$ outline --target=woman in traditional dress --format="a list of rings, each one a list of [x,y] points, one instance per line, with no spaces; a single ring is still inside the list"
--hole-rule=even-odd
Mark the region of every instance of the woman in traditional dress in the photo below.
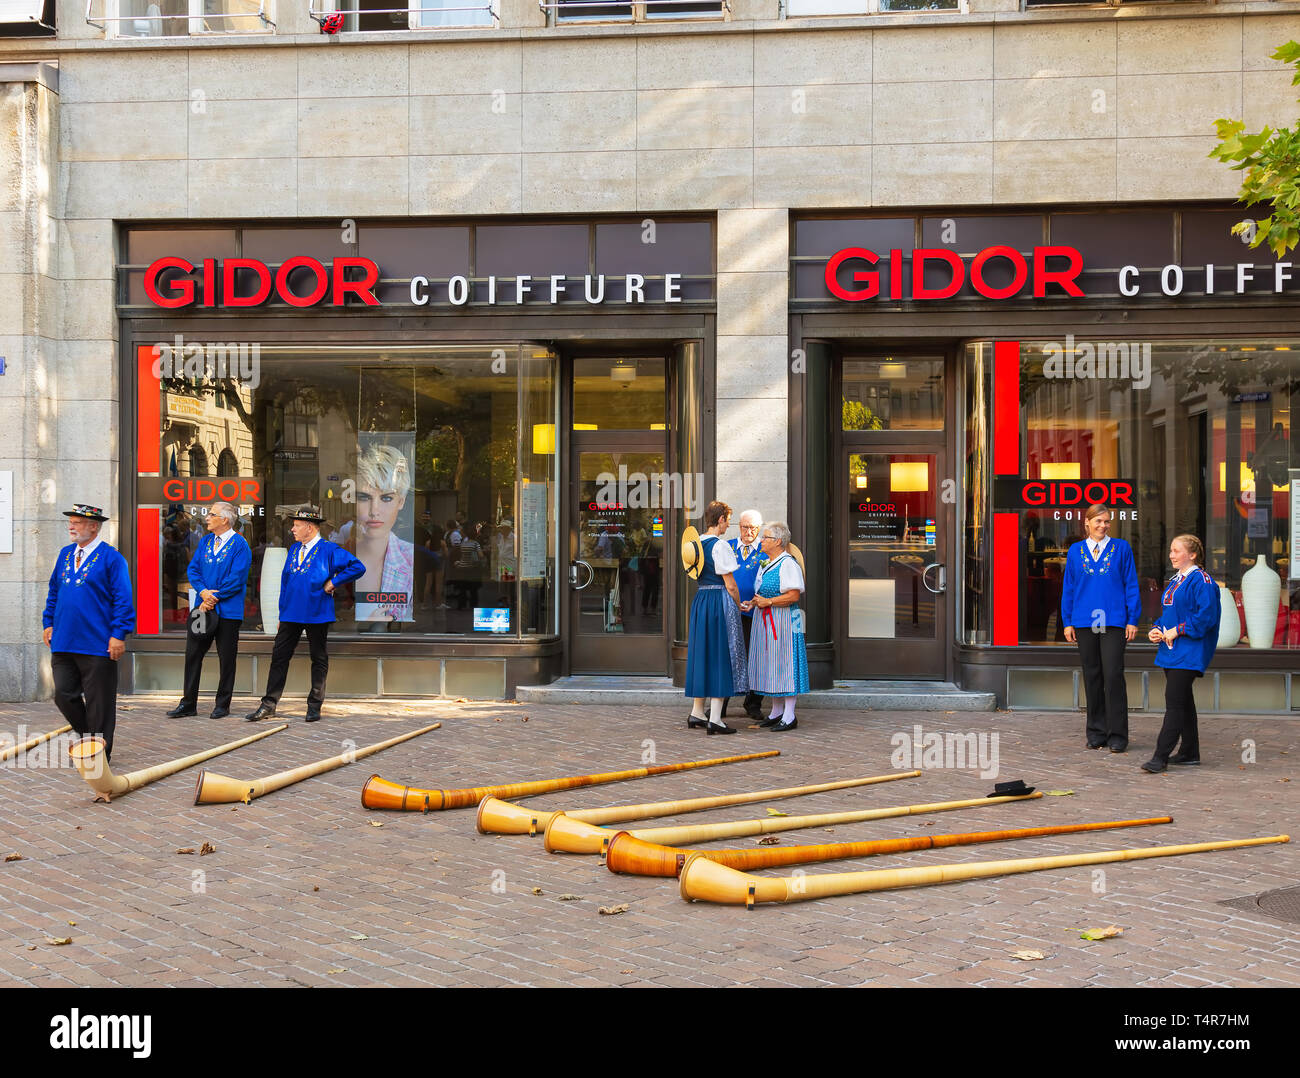
[[[782,732],[796,729],[795,697],[810,690],[803,616],[798,604],[805,587],[803,571],[790,551],[790,530],[783,522],[774,522],[764,526],[760,543],[768,561],[759,569],[754,599],[745,605],[754,611],[755,623],[752,630],[748,669],[749,683],[753,691],[772,698],[772,713],[760,726]]]
[[[1162,594],[1161,612],[1147,638],[1158,645],[1155,663],[1166,671],[1165,714],[1152,759],[1140,766],[1147,773],[1161,773],[1170,765],[1200,765],[1198,720],[1192,682],[1203,675],[1217,647],[1221,608],[1219,588],[1204,570],[1204,546],[1196,536],[1184,534],[1172,539],[1169,555],[1174,574]]]
[[[744,643],[740,621],[739,592],[732,573],[738,566],[730,546],[721,538],[729,528],[731,508],[723,502],[713,501],[704,509],[705,532],[699,541],[700,557],[699,587],[693,599],[690,611],[685,695],[693,700],[688,728],[706,727],[708,734],[733,734],[738,731],[721,720],[723,700],[747,690]],[[709,702],[707,718],[705,712],[705,700]]]

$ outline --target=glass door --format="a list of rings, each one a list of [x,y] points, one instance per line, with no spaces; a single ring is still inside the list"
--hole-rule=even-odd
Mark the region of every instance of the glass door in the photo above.
[[[574,359],[573,429],[570,437],[569,586],[568,649],[572,674],[666,674],[668,669],[668,645],[665,619],[667,571],[664,542],[670,530],[673,485],[668,474],[666,364],[662,357],[602,358]]]

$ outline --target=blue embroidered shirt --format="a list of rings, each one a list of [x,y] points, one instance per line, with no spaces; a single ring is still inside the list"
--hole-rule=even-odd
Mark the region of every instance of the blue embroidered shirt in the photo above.
[[[304,544],[295,543],[290,548],[282,574],[279,615],[281,622],[309,624],[335,622],[334,597],[324,592],[325,583],[332,579],[336,588],[362,576],[366,570],[364,564],[344,548],[320,538],[299,566],[298,555]]]
[[[1125,540],[1109,537],[1099,558],[1094,560],[1085,541],[1073,544],[1067,553],[1062,589],[1061,609],[1063,626],[1094,628],[1100,615],[1102,627],[1123,628],[1128,625],[1138,625],[1141,611],[1139,583],[1132,549]]]
[[[1221,609],[1220,591],[1211,577],[1200,568],[1193,567],[1184,577],[1171,579],[1162,595],[1161,614],[1154,625],[1161,629],[1176,627],[1179,633],[1171,648],[1163,643],[1158,644],[1155,665],[1165,668],[1197,670],[1203,672],[1207,669],[1217,646]]]
[[[60,551],[50,580],[46,606],[43,615],[43,627],[54,629],[51,641],[51,651],[107,657],[110,637],[124,640],[135,629],[135,613],[126,559],[107,543],[101,542],[78,571],[75,567],[76,543],[70,544]]]
[[[210,533],[204,537],[188,565],[188,579],[196,595],[204,590],[212,590],[218,598],[216,612],[219,618],[243,620],[245,597],[252,557],[248,544],[241,535],[232,531],[225,540],[219,552],[215,552],[216,536]],[[196,605],[202,600],[196,598]]]
[[[759,567],[764,560],[764,555],[758,543],[753,545],[748,558],[742,558],[741,552],[742,546],[741,541],[737,539],[728,540],[739,566],[733,574],[742,603],[754,598]],[[742,611],[743,617],[753,617],[753,610]]]

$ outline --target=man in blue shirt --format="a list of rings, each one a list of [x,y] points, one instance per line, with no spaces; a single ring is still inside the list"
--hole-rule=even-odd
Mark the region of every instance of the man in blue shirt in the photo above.
[[[361,577],[365,571],[364,564],[342,547],[320,537],[319,525],[325,520],[315,509],[305,508],[296,512],[291,526],[295,544],[290,547],[282,574],[279,604],[280,622],[273,648],[266,691],[258,708],[245,717],[251,722],[274,715],[287,678],[289,664],[304,631],[308,638],[311,660],[311,688],[307,701],[306,722],[320,720],[328,668],[326,644],[329,626],[336,620],[333,596],[336,587]]]
[[[125,637],[135,629],[135,614],[127,564],[122,555],[99,537],[101,524],[107,519],[100,508],[78,503],[67,511],[69,537],[74,541],[60,550],[50,581],[43,619],[43,640],[50,649],[55,704],[79,736],[100,735],[105,741],[106,759],[111,757],[115,727],[118,661],[125,652]]]
[[[251,551],[246,541],[233,529],[239,518],[233,506],[226,502],[216,502],[207,514],[208,533],[191,558],[187,570],[191,591],[195,598],[188,623],[183,693],[181,702],[167,713],[168,717],[196,716],[202,662],[212,643],[216,642],[219,664],[219,679],[211,719],[228,717],[234,687],[238,642],[244,611],[245,594],[251,563]]]

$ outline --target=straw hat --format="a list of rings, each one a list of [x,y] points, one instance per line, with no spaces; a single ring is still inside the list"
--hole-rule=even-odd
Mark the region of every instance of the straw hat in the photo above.
[[[699,534],[694,526],[687,525],[682,535],[681,554],[683,568],[691,579],[698,579],[704,564],[704,552]]]
[[[791,541],[786,548],[788,553],[792,556],[799,566],[802,573],[806,574],[805,559],[800,549]]]

